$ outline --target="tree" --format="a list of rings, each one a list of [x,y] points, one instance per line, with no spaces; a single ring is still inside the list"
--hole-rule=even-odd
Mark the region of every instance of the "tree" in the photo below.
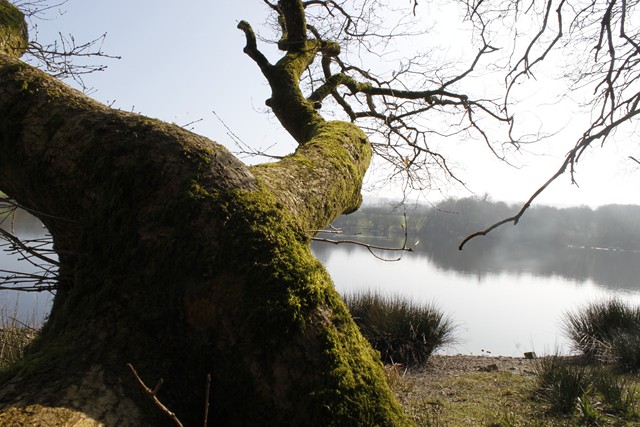
[[[276,164],[247,168],[219,145],[175,126],[104,107],[16,58],[28,41],[20,12],[3,0],[0,69],[1,189],[41,219],[51,233],[59,260],[57,292],[49,319],[24,361],[2,376],[0,424],[61,424],[84,417],[111,425],[157,425],[166,418],[141,391],[126,364],[130,362],[144,381],[165,380],[157,396],[183,421],[192,424],[201,420],[207,374],[212,374],[210,420],[218,425],[303,425],[401,425],[407,422],[386,384],[379,359],[359,333],[323,267],[310,253],[308,230],[322,228],[340,214],[359,207],[361,181],[372,154],[365,135],[351,123],[325,122],[299,93],[295,79],[308,59],[294,51],[288,55],[289,62],[273,73],[274,109],[296,112],[296,119],[284,123],[301,142],[297,152]]]
[[[246,37],[245,53],[254,61],[273,91],[267,105],[298,144],[296,151],[277,162],[247,167],[219,145],[178,127],[101,105],[18,59],[29,44],[22,14],[5,0],[0,0],[0,189],[43,221],[53,238],[59,264],[55,298],[50,318],[20,364],[0,376],[0,423],[72,423],[84,417],[110,425],[154,425],[171,420],[141,390],[127,364],[147,383],[165,380],[155,396],[189,425],[201,421],[206,392],[206,377],[211,374],[211,421],[220,425],[403,425],[409,423],[385,382],[379,357],[362,338],[324,269],[308,250],[310,237],[341,214],[359,208],[361,184],[373,152],[391,163],[393,175],[408,176],[407,185],[423,189],[438,166],[455,178],[444,156],[430,146],[432,136],[475,135],[492,147],[494,140],[480,123],[490,120],[504,124],[510,145],[519,144],[512,132],[513,119],[508,113],[509,89],[503,103],[458,89],[495,48],[491,43],[491,25],[510,13],[518,17],[535,9],[520,10],[519,3],[462,3],[478,37],[469,63],[445,73],[432,63],[432,73],[416,73],[427,57],[410,58],[391,74],[379,75],[348,60],[354,45],[374,53],[376,40],[385,43],[411,31],[396,26],[387,32],[372,29],[380,1],[284,0],[263,3],[272,10],[281,57],[272,63],[262,51],[252,26],[243,20],[238,26]],[[513,83],[532,71],[538,62],[528,48],[509,76]],[[568,157],[565,169],[601,132],[596,126]],[[321,112],[339,107],[342,120],[326,121]],[[603,126],[611,130],[621,122],[605,114]],[[637,106],[627,101],[616,104],[611,111]]]

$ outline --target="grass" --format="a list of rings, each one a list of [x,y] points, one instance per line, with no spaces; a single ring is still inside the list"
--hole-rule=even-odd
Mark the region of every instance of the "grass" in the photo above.
[[[640,377],[636,372],[640,366],[640,310],[614,299],[589,305],[566,316],[564,330],[571,340],[577,356],[548,356],[532,361],[521,360],[513,364],[530,364],[528,368],[511,371],[506,368],[486,370],[472,366],[439,372],[433,362],[423,368],[407,370],[387,369],[389,383],[404,406],[407,413],[418,426],[539,427],[556,426],[640,426]],[[435,360],[450,358],[443,366],[451,365],[456,357],[438,355]],[[486,363],[502,359],[477,357],[476,360]]]
[[[582,424],[598,424],[605,418],[631,422],[639,422],[638,403],[637,379],[615,370],[613,365],[586,364],[580,359],[555,356],[550,356],[540,360],[537,365],[537,382],[536,394],[541,400],[549,405],[552,412],[557,415],[570,417],[577,415]]]
[[[566,334],[571,341],[574,350],[589,360],[605,362],[616,362],[631,370],[637,370],[640,366],[640,308],[632,307],[617,299],[611,299],[606,301],[592,303],[577,311],[566,314],[563,327]]]
[[[6,368],[22,357],[25,348],[35,337],[37,333],[37,329],[29,325],[35,323],[30,321],[22,322],[17,319],[17,307],[11,312],[5,308],[0,308],[0,369]]]
[[[464,370],[447,372],[445,376],[429,370],[411,370],[407,371],[387,370],[390,385],[417,427],[533,427],[616,426],[632,427],[640,425],[640,419],[637,414],[637,397],[638,377],[633,374],[611,370],[611,366],[584,364],[574,357],[549,356],[538,360],[530,361],[521,360],[519,369],[512,370],[506,367],[496,370],[482,371],[471,366]],[[444,359],[455,360],[461,356],[436,356],[435,360]],[[559,393],[576,390],[573,394],[574,401]],[[544,374],[539,371],[539,365],[552,370]],[[569,381],[569,385],[551,384],[558,381]],[[478,356],[477,361],[497,358]],[[557,399],[564,400],[562,404],[556,403]],[[544,380],[545,390],[541,385]]]
[[[536,370],[538,385],[535,393],[544,401],[550,403],[551,411],[557,414],[567,415],[571,415],[577,407],[578,400],[583,398],[590,390],[592,386],[592,376],[591,369],[588,365],[569,363],[566,358],[562,358],[557,356],[551,356],[540,359],[536,365]]]
[[[384,296],[371,292],[361,292],[346,295],[344,299],[355,321],[363,335],[380,354],[384,362],[393,364],[397,363],[409,366],[424,364],[435,350],[455,342],[455,333],[456,327],[453,322],[432,304],[419,304],[398,296]]]
[[[594,379],[595,388],[601,395],[607,406],[605,409],[608,413],[616,415],[625,419],[638,421],[638,407],[639,397],[637,385],[629,378],[621,375],[616,375],[604,370],[599,372]]]
[[[398,382],[391,382],[393,388],[408,414],[417,426],[431,427],[488,426],[500,427],[544,425],[533,423],[540,418],[539,411],[530,396],[534,384],[533,377],[503,371],[481,372],[473,371],[458,375],[448,375],[433,383],[424,384],[424,374],[408,373],[405,377],[406,384],[401,388],[397,388]]]

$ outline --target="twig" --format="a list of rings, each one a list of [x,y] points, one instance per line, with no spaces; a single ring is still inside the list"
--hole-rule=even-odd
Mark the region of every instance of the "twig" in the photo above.
[[[55,266],[59,266],[58,261],[46,256],[33,248],[23,243],[24,242],[12,234],[0,228],[0,240],[5,240],[10,243],[10,245],[18,251],[23,251],[32,256],[45,262]]]
[[[272,155],[267,153],[275,144],[270,146],[263,150],[262,148],[258,149],[254,149],[252,148],[228,126],[226,122],[212,109],[212,113],[221,124],[227,131],[227,134],[229,137],[239,150],[235,153],[238,154],[245,155],[251,157],[264,157],[279,160],[283,158],[283,156]]]
[[[328,229],[322,229],[306,230],[306,232],[313,233],[322,233],[337,234],[341,234],[343,233],[341,229],[336,227],[330,224]]]
[[[159,391],[164,382],[164,379],[162,378],[160,378],[158,382],[152,391],[153,395],[156,395]]]
[[[397,248],[381,246],[369,244],[360,241],[352,240],[338,240],[322,238],[312,237],[311,240],[317,241],[334,244],[352,244],[364,247],[370,250],[374,249],[378,250],[391,251],[399,251],[414,252],[414,249],[411,247],[397,247]]]
[[[367,248],[374,257],[383,261],[390,262],[400,261],[402,257],[400,257],[393,259],[387,259],[380,256],[373,252],[374,249],[379,250],[397,252],[414,252],[414,247],[407,247],[408,236],[406,211],[404,214],[404,241],[402,247],[397,247],[395,248],[370,244],[354,240],[338,240],[314,237],[311,237],[311,240],[334,244],[336,245],[341,244],[353,244]]]
[[[13,322],[18,324],[23,327],[22,328],[30,330],[32,332],[36,332],[39,330],[21,321],[14,317],[10,317],[9,319]]]
[[[205,399],[204,418],[203,425],[206,427],[208,426],[208,418],[209,410],[210,402],[209,404],[210,392],[211,378],[211,374],[207,374],[206,381]]]
[[[145,384],[141,379],[134,368],[131,363],[127,363],[127,366],[130,370],[134,376],[140,387],[144,390],[146,394],[150,396],[154,404],[173,421],[175,425],[179,427],[183,427],[183,425],[174,413],[161,403],[155,395],[154,391],[149,388]]]

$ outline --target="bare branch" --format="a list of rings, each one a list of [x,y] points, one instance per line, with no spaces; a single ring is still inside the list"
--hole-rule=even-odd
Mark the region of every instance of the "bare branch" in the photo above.
[[[575,164],[585,149],[597,140],[603,140],[622,123],[628,121],[640,113],[640,110],[635,110],[607,126],[599,132],[592,135],[586,136],[580,141],[576,145],[566,156],[562,164],[553,176],[552,176],[541,186],[534,192],[516,215],[499,221],[485,229],[474,233],[466,237],[460,244],[458,249],[462,250],[466,243],[472,239],[479,236],[484,236],[502,225],[512,222],[515,226],[524,214],[529,208],[535,199],[552,183],[569,169],[572,180],[575,184],[574,175]],[[629,156],[632,160],[636,161],[633,157]]]
[[[341,240],[311,237],[311,240],[321,242],[328,243],[336,245],[341,244],[351,244],[367,248],[370,253],[376,258],[388,262],[394,262],[402,260],[402,255],[394,259],[390,259],[384,258],[375,253],[374,250],[379,250],[387,252],[413,252],[415,251],[414,247],[410,247],[407,245],[408,241],[408,236],[407,217],[405,211],[404,216],[404,223],[403,227],[404,233],[404,241],[402,247],[392,247],[370,244],[360,241],[347,239]],[[340,234],[333,228],[329,230],[323,230],[319,232],[326,232]],[[318,232],[318,230],[308,230],[308,232]]]
[[[92,40],[84,42],[76,42],[74,35],[58,33],[58,38],[53,41],[44,42],[39,41],[39,31],[37,25],[31,25],[29,32],[31,38],[26,53],[26,61],[44,70],[55,77],[62,79],[71,78],[85,93],[93,90],[85,84],[84,76],[100,71],[104,71],[108,67],[103,63],[95,61],[121,59],[121,57],[104,52],[102,48],[107,35],[106,33]],[[53,2],[46,0],[24,0],[13,3],[25,14],[29,21],[46,19],[47,15],[57,9],[60,14],[65,13],[59,10],[68,0]]]
[[[59,262],[51,256],[56,254],[52,247],[52,242],[50,238],[22,239],[16,236],[14,232],[8,231],[7,228],[13,231],[16,212],[22,207],[8,198],[0,197],[0,237],[0,241],[5,241],[0,246],[6,253],[19,255],[19,261],[25,261],[33,267],[36,271],[28,272],[0,269],[0,288],[19,291],[34,292],[51,291],[56,289],[58,277]],[[8,226],[4,225],[5,221],[9,222]]]
[[[272,27],[278,34],[278,46],[288,54],[272,66],[256,47],[256,36],[247,22],[241,22],[238,27],[244,31],[247,39],[246,53],[257,63],[272,87],[282,84],[282,80],[274,77],[280,63],[293,61],[292,53],[303,55],[299,48],[304,42],[305,69],[294,84],[306,93],[305,98],[316,111],[322,109],[323,116],[344,114],[367,133],[377,156],[390,164],[395,175],[403,175],[410,188],[421,189],[429,188],[438,170],[455,182],[462,183],[446,160],[435,147],[444,137],[460,136],[482,140],[500,160],[506,159],[493,146],[495,138],[487,129],[492,121],[511,130],[513,120],[503,111],[500,103],[489,99],[473,98],[460,86],[468,79],[475,76],[485,57],[498,50],[487,41],[482,42],[466,67],[455,66],[455,72],[443,74],[441,64],[434,64],[428,54],[421,53],[392,63],[393,69],[376,71],[359,63],[364,55],[382,59],[389,54],[395,54],[393,46],[396,38],[424,37],[426,30],[415,17],[419,8],[417,2],[411,2],[412,9],[403,11],[384,1],[282,0],[277,3],[263,0],[275,13],[278,23]],[[515,146],[517,142],[506,131],[503,137]],[[406,157],[411,159],[409,169],[403,164]],[[281,123],[285,120],[274,110]],[[273,97],[266,104],[272,108]],[[298,123],[310,122],[301,118]],[[352,56],[358,52],[355,62]]]
[[[371,253],[374,256],[385,261],[397,261],[401,259],[401,258],[390,260],[381,258],[373,252],[374,249],[378,250],[394,252],[414,252],[414,248],[404,246],[395,248],[391,247],[369,244],[362,242],[354,240],[340,240],[320,238],[316,237],[312,237],[311,240],[321,242],[329,243],[337,245],[340,244],[351,244],[364,247],[368,249]]]
[[[45,255],[40,251],[36,249],[32,246],[25,244],[25,242],[14,235],[5,230],[0,227],[0,240],[8,241],[11,247],[11,251],[25,254],[29,255],[24,259],[31,258],[35,258],[40,261],[50,264],[54,266],[58,266],[59,265],[58,261],[51,258]]]
[[[67,3],[68,0],[61,0],[50,4],[50,0],[17,0],[12,3],[21,10],[27,18],[32,18],[43,19],[47,13],[55,9],[58,9],[62,6]]]
[[[276,143],[265,149],[254,149],[232,130],[230,128],[224,120],[212,109],[212,113],[216,118],[223,126],[227,130],[227,134],[238,149],[239,151],[233,153],[240,156],[255,157],[263,157],[277,160],[282,159],[283,156],[278,156],[267,153]]]
[[[256,62],[265,76],[270,74],[272,66],[264,55],[258,50],[256,37],[254,32],[249,23],[245,21],[238,22],[237,28],[243,31],[246,38],[246,45],[243,51],[252,59]]]
[[[152,400],[155,406],[161,410],[164,414],[168,416],[175,425],[179,427],[183,427],[183,425],[176,415],[171,411],[163,404],[160,401],[156,396],[154,391],[149,388],[141,379],[131,363],[127,363],[127,366],[130,370],[134,377],[136,381],[143,390]]]

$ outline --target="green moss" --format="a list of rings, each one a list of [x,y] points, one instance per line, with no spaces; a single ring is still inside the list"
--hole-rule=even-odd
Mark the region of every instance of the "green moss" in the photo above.
[[[14,62],[7,62],[2,64],[2,67],[0,67],[0,76],[3,80],[9,77],[13,80],[18,79],[22,91],[27,90],[29,85],[29,79],[23,77],[22,72],[27,70],[27,65],[17,60],[12,61]]]
[[[190,193],[190,197],[197,200],[206,199],[211,197],[211,193],[198,181],[193,179]]]
[[[266,189],[252,192],[240,191],[232,193],[225,205],[227,219],[223,228],[229,238],[223,262],[230,271],[243,271],[244,293],[238,300],[246,310],[244,330],[248,333],[254,351],[271,350],[260,359],[261,367],[253,365],[253,369],[272,376],[274,372],[292,371],[281,375],[291,375],[305,370],[299,366],[289,367],[288,357],[300,364],[306,359],[315,373],[297,379],[282,393],[289,393],[287,401],[294,402],[297,413],[281,412],[274,425],[294,425],[300,422],[302,414],[315,425],[406,425],[401,410],[387,386],[378,354],[374,352],[360,334],[322,265],[311,254],[307,237],[284,207]],[[252,260],[250,266],[239,259],[237,254],[242,252]],[[278,384],[278,375],[267,382]],[[233,378],[242,378],[242,373],[238,372]],[[251,393],[251,386],[247,385],[246,393]],[[224,369],[239,369],[232,365]]]
[[[317,292],[310,279],[317,274],[319,266],[315,264],[307,252],[308,238],[302,231],[295,226],[295,222],[271,194],[263,188],[259,191],[234,191],[223,205],[225,214],[224,232],[231,243],[229,254],[246,253],[253,261],[250,269],[244,268],[246,280],[250,287],[249,296],[258,309],[252,313],[254,317],[256,332],[260,336],[270,330],[280,330],[284,332],[294,329],[299,330],[304,327],[304,319],[308,314],[303,312],[310,309],[308,301],[317,298]],[[235,258],[224,262],[243,264],[244,260],[239,259]],[[242,270],[241,264],[236,267]]]
[[[256,166],[251,169],[255,176],[263,181],[267,187],[287,205],[302,228],[307,229],[319,229],[324,227],[341,214],[357,209],[361,203],[361,185],[371,159],[371,149],[365,134],[353,124],[344,122],[328,122],[317,128],[314,137],[308,142],[297,149],[295,153],[276,163]],[[308,190],[314,188],[323,190],[317,193]]]
[[[24,15],[14,6],[6,0],[0,0],[0,52],[10,54],[8,55],[19,57],[24,53],[28,45],[28,33],[26,23],[24,19]]]

